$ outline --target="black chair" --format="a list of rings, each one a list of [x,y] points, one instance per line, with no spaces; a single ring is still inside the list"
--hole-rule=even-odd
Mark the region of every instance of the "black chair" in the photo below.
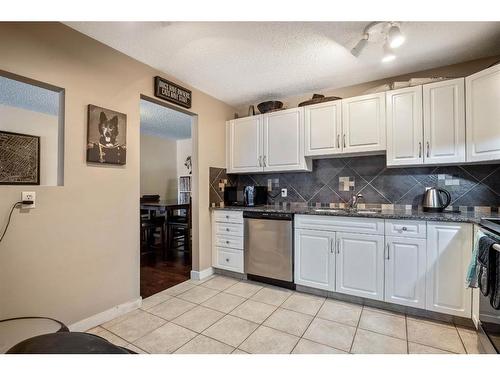
[[[175,250],[179,251],[181,248],[185,255],[190,255],[191,251],[191,204],[188,209],[177,210],[177,214],[167,216],[167,234],[168,242],[167,244],[168,250]]]
[[[140,213],[141,215],[140,226],[141,224],[141,244],[145,244],[147,249],[149,253],[154,253],[158,247],[155,242],[156,242],[156,235],[158,235],[160,239],[160,243],[159,248],[161,249],[162,257],[165,258],[166,232],[166,228],[165,216],[157,215],[155,211],[151,210],[141,209]]]

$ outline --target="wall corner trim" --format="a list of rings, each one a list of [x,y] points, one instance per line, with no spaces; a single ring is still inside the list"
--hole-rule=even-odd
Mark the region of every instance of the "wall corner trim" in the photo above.
[[[192,280],[201,280],[214,274],[214,271],[212,267],[209,267],[209,268],[199,271],[197,271],[191,270],[190,276]]]
[[[136,309],[140,308],[142,304],[142,297],[138,298],[113,307],[109,309],[69,325],[68,327],[72,332],[75,331],[83,332],[88,330],[101,324],[123,315],[127,313]]]

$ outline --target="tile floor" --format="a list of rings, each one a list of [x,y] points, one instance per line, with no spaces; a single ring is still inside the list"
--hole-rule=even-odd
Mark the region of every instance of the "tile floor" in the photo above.
[[[201,281],[189,280],[145,299],[141,308],[87,331],[101,336],[118,345],[126,347],[139,353],[186,353],[250,354],[281,353],[304,354],[392,353],[397,354],[428,354],[479,353],[481,348],[476,332],[469,328],[419,318],[274,287],[249,281],[243,281],[221,276],[214,276]]]

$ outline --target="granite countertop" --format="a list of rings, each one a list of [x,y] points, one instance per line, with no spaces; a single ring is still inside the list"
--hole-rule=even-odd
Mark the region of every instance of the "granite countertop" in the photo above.
[[[402,209],[382,210],[378,209],[377,211],[368,213],[362,211],[369,211],[374,209],[366,208],[360,208],[356,211],[346,210],[339,208],[317,207],[313,207],[286,205],[264,205],[266,206],[248,207],[235,206],[215,207],[211,207],[211,210],[230,210],[260,212],[270,212],[300,214],[355,217],[394,219],[421,220],[430,221],[461,222],[478,224],[482,218],[500,218],[498,213],[490,213],[478,211],[444,212],[424,212],[421,210],[410,210]]]

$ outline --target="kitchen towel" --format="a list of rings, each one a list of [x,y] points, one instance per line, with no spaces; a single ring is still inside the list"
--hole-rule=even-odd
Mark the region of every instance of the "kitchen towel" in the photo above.
[[[500,309],[500,252],[495,250],[493,246],[497,241],[491,237],[487,236],[484,236],[479,239],[478,254],[478,262],[480,266],[479,270],[478,279],[479,288],[484,296],[490,296],[490,303],[493,308]]]
[[[467,271],[466,280],[466,288],[478,288],[478,277],[480,266],[478,263],[479,241],[485,235],[482,231],[478,231],[471,258]]]

